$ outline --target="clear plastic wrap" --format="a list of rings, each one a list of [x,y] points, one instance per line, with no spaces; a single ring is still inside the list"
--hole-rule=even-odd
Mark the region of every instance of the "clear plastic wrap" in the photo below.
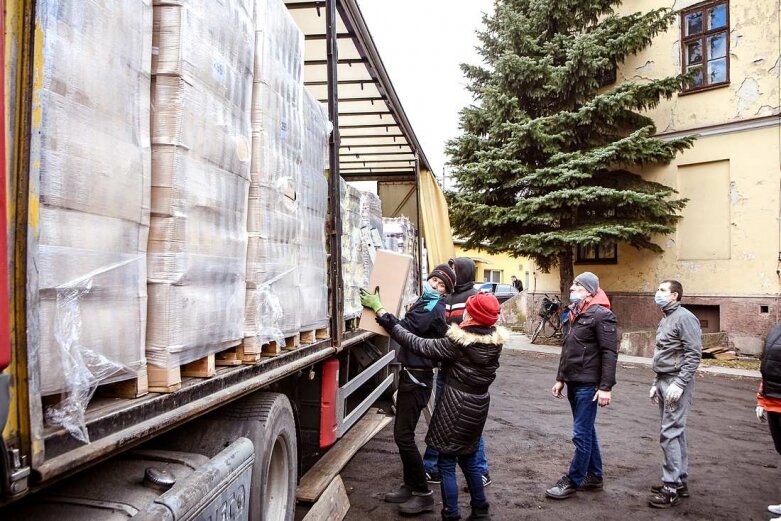
[[[361,254],[361,192],[340,179],[340,195],[342,226],[342,270],[344,293],[344,319],[351,319],[360,316],[362,309],[360,301],[360,290],[363,286],[366,277],[364,273],[364,266]]]
[[[34,93],[39,126],[33,136],[31,168],[40,173],[39,194],[40,214],[37,258],[30,261],[38,270],[40,345],[30,345],[39,359],[41,395],[62,394],[61,402],[46,409],[47,423],[64,427],[81,441],[89,442],[83,415],[97,385],[136,377],[145,369],[144,346],[147,301],[145,256],[149,226],[150,180],[149,105],[152,9],[149,1],[119,0],[112,2],[42,2],[37,7],[36,29],[41,35],[41,85]]]
[[[361,192],[361,239],[360,252],[363,265],[363,278],[361,286],[367,289],[376,254],[376,249],[384,249],[384,243],[382,213],[381,201],[378,195],[371,192]]]
[[[322,107],[306,93],[303,87],[303,35],[280,0],[261,0],[256,5],[255,71],[252,108],[252,153],[248,224],[249,242],[247,257],[247,289],[245,323],[245,352],[259,352],[263,343],[307,329],[323,327],[328,322],[324,224],[327,202],[327,188],[324,172],[328,122]]]
[[[420,268],[418,262],[418,247],[417,230],[407,217],[402,216],[395,218],[383,218],[383,231],[386,248],[392,251],[409,255],[413,257],[413,263],[409,283],[403,298],[403,309],[416,300],[418,291],[420,276]]]
[[[301,214],[302,226],[300,264],[301,275],[300,286],[300,307],[302,330],[308,330],[324,328],[328,326],[328,300],[327,261],[325,227],[328,200],[326,172],[328,137],[331,131],[326,108],[305,90],[304,95],[304,111],[305,133],[303,147],[302,177],[300,187]]]
[[[247,238],[246,227],[251,145],[250,111],[254,52],[253,8],[250,0],[193,1],[179,0],[155,0],[152,73],[152,211],[148,261],[149,321],[147,331],[147,358],[149,363],[159,368],[173,368],[239,343],[243,333]]]

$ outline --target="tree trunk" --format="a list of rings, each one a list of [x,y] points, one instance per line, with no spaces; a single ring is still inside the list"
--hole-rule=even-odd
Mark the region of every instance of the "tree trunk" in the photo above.
[[[569,303],[569,289],[573,282],[574,278],[574,260],[572,248],[567,248],[559,253],[558,259],[560,278],[560,298],[563,303]]]

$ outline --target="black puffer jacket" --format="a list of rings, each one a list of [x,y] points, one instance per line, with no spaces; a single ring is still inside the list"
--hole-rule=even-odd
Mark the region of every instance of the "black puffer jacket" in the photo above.
[[[570,385],[594,385],[609,392],[616,383],[617,343],[617,319],[611,310],[598,304],[593,304],[580,314],[569,327],[564,340],[557,375],[557,381],[563,381]]]
[[[454,455],[465,455],[476,451],[488,413],[490,401],[488,389],[495,378],[503,343],[509,338],[509,333],[503,328],[470,327],[463,329],[456,325],[451,325],[444,338],[424,339],[410,333],[398,324],[390,328],[390,334],[397,342],[418,355],[443,363],[446,379],[441,396],[436,405],[425,442],[442,453]],[[386,328],[393,325],[382,320],[385,316],[378,320]]]

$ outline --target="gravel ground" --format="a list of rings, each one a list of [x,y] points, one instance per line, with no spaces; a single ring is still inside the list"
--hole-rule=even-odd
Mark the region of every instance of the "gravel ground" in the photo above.
[[[546,499],[543,492],[566,471],[574,448],[571,442],[571,415],[567,400],[558,400],[549,395],[558,359],[557,355],[505,349],[496,381],[491,389],[492,405],[484,433],[493,484],[486,488],[493,520],[598,520],[696,519],[701,520],[766,520],[772,517],[766,510],[768,503],[781,503],[781,474],[777,466],[781,462],[765,425],[758,424],[754,415],[756,379],[705,374],[697,376],[695,400],[689,419],[690,478],[688,483],[692,496],[668,511],[648,508],[649,487],[661,480],[661,451],[658,445],[658,412],[646,396],[653,374],[647,366],[620,362],[611,406],[600,409],[596,423],[604,460],[605,488],[602,492],[581,492],[564,502]],[[346,519],[355,521],[402,519],[393,505],[382,502],[382,493],[395,489],[401,481],[401,468],[390,425],[374,438],[353,459],[341,474],[352,504]],[[439,519],[441,504],[437,485],[435,512],[418,517],[422,519]],[[469,514],[468,495],[460,498],[463,518]],[[427,425],[422,419],[417,431],[421,448]]]

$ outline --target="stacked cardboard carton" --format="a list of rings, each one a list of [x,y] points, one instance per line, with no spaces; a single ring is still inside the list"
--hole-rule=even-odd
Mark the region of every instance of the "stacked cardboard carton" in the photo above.
[[[303,128],[303,36],[280,0],[258,0],[256,4],[255,33],[255,56],[252,111],[252,159],[248,225],[249,247],[247,258],[247,289],[244,331],[244,352],[250,354],[260,353],[262,345],[271,341],[284,342],[284,337],[298,331],[301,327],[299,305],[302,223],[301,180]]]
[[[305,90],[304,95],[304,116],[305,136],[303,144],[303,163],[300,196],[301,211],[300,216],[303,228],[301,240],[299,306],[301,317],[301,327],[304,331],[325,328],[328,322],[327,258],[325,243],[325,223],[327,212],[327,181],[324,174],[327,167],[327,148],[330,125],[326,108]]]
[[[32,137],[31,175],[39,174],[40,218],[37,259],[30,262],[31,269],[37,269],[37,284],[40,303],[37,327],[40,335],[39,353],[41,394],[65,393],[67,405],[54,422],[67,427],[75,417],[82,416],[92,392],[98,384],[131,378],[145,379],[144,340],[146,313],[146,250],[149,227],[150,183],[149,102],[152,8],[148,1],[119,0],[110,2],[39,2],[36,10],[42,48],[41,86],[35,93],[36,129]]]
[[[370,275],[372,271],[378,249],[384,249],[384,244],[382,210],[381,201],[377,195],[371,192],[361,192],[361,256],[363,267],[363,281],[361,287],[368,288]]]
[[[359,317],[363,309],[360,302],[360,290],[366,283],[365,270],[361,252],[361,192],[340,179],[340,194],[342,229],[341,252],[343,284],[344,292],[344,316],[345,320]]]
[[[152,211],[148,261],[149,319],[147,333],[147,356],[150,366],[150,387],[168,387],[177,383],[179,366],[241,342],[244,317],[247,197],[249,182],[250,150],[250,109],[253,67],[252,1],[248,0],[201,1],[197,0],[155,0],[152,72]]]
[[[405,216],[394,218],[383,218],[383,230],[386,246],[389,250],[411,256],[413,260],[409,282],[403,298],[403,306],[405,307],[414,302],[417,297],[420,277],[420,268],[417,261],[418,255],[418,247],[417,230],[413,223]]]

